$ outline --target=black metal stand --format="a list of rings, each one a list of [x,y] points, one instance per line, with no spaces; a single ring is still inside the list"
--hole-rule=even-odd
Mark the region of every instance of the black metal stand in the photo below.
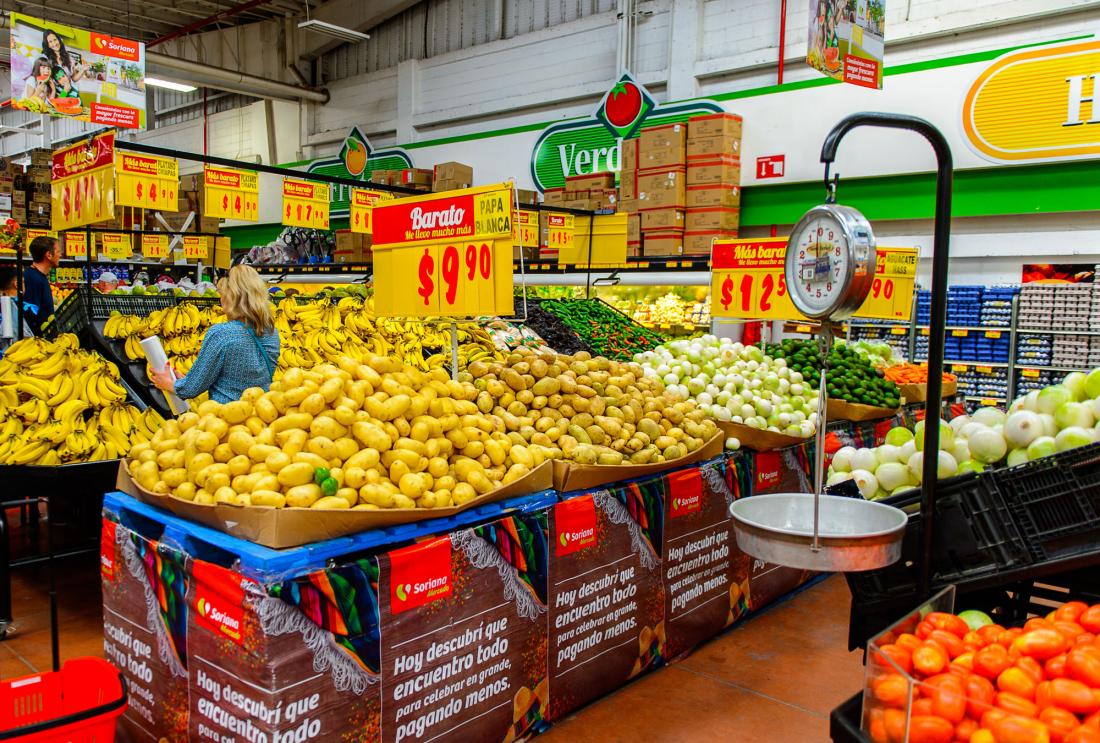
[[[914,116],[863,111],[846,117],[830,131],[822,147],[821,160],[825,165],[825,183],[829,188],[829,171],[842,138],[855,127],[868,126],[910,130],[922,135],[932,146],[937,158],[937,181],[934,219],[929,340],[925,443],[924,452],[939,452],[939,428],[946,318],[948,263],[953,175],[953,158],[948,143],[939,130],[929,122]],[[937,482],[938,456],[923,458],[921,511],[922,519],[920,579],[919,588],[921,601],[930,595],[933,545],[933,528]]]

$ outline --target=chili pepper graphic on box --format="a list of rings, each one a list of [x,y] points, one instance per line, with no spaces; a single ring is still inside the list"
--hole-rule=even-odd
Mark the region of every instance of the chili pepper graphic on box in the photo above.
[[[141,535],[109,518],[102,521],[100,562],[104,618],[104,655],[124,674],[129,692],[129,705],[117,723],[120,739],[137,741],[158,740],[176,743],[188,740],[188,674],[185,650],[186,625],[184,603],[186,577],[182,553]]]
[[[664,599],[662,590],[660,549],[663,536],[665,479],[657,478],[570,498],[552,507],[548,524],[552,547],[550,566],[548,667],[551,719],[558,719],[575,709],[622,686],[626,681],[662,663],[665,651]]]

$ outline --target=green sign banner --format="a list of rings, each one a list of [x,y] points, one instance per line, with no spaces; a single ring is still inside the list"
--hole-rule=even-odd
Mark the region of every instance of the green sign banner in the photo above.
[[[401,170],[413,167],[411,158],[402,148],[396,147],[377,151],[372,148],[367,138],[356,126],[345,140],[338,157],[312,162],[306,172],[359,180],[369,181],[372,173],[381,170]],[[351,186],[332,184],[330,216],[348,216],[350,211]]]

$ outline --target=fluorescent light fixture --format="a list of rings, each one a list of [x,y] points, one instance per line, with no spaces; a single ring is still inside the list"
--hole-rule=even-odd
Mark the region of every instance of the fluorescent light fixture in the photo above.
[[[193,92],[198,89],[196,86],[172,81],[165,80],[154,77],[146,76],[144,80],[147,85],[185,93]]]
[[[369,35],[352,29],[315,19],[310,19],[299,23],[297,28],[307,30],[333,37],[347,42],[356,43],[370,39]]]

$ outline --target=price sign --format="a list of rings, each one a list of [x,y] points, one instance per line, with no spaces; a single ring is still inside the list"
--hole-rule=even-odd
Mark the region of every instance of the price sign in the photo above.
[[[964,337],[968,335],[968,330],[951,330],[952,337]]]
[[[867,318],[897,319],[908,320],[911,314],[913,294],[919,251],[915,248],[900,248],[879,246],[876,250],[876,270],[871,289],[866,299],[857,312],[856,316]]]
[[[206,166],[204,170],[204,216],[212,218],[235,219],[254,222],[259,220],[258,207],[258,196],[259,192],[258,173],[252,171]]]
[[[142,253],[145,258],[164,258],[168,256],[169,251],[170,237],[165,234],[146,234],[142,236]]]
[[[283,185],[283,208],[282,223],[287,226],[304,227],[325,230],[329,229],[329,185],[285,178]]]
[[[480,187],[389,201],[375,205],[373,231],[375,312],[382,316],[426,317],[431,316],[463,317],[492,315],[507,316],[514,313],[512,274],[513,230],[512,192],[510,183]]]
[[[794,328],[796,333],[806,334],[811,332],[812,330],[811,326],[807,325],[798,325]]]
[[[899,336],[907,334],[907,329],[900,327],[895,327],[890,329],[891,335],[899,335]]]
[[[47,236],[57,240],[57,233],[50,230],[43,229],[27,228],[25,235],[25,242],[28,247],[35,238],[42,236]]]
[[[185,259],[194,259],[203,261],[208,260],[211,247],[211,238],[207,236],[184,236],[182,240],[183,244],[183,254]]]
[[[374,206],[381,201],[394,200],[394,194],[387,192],[353,188],[351,192],[349,221],[351,232],[372,234],[372,218]]]
[[[1022,369],[1021,373],[1023,377],[1035,379],[1039,378],[1040,374],[1039,370],[1033,369]]]
[[[968,372],[968,366],[963,364],[952,364],[950,369],[954,372]]]
[[[974,368],[978,373],[991,374],[993,371],[992,367],[986,366],[978,366]]]
[[[1002,335],[1001,331],[988,331],[984,334],[986,338],[995,339],[999,339]]]
[[[179,186],[179,171],[177,159],[143,155],[121,151],[116,155],[116,174],[117,178],[116,203],[123,206],[170,211],[176,211]]]
[[[131,235],[127,234],[104,233],[100,235],[103,252],[107,258],[114,259],[129,259],[132,255],[132,240]]]
[[[715,241],[712,248],[711,317],[729,317],[749,319],[801,319],[802,315],[794,307],[785,283],[784,266],[787,238],[764,238],[753,240]]]
[[[571,260],[575,242],[575,216],[570,214],[548,214],[548,231],[547,246],[549,250],[558,250],[558,263],[575,262]]]
[[[539,244],[539,219],[537,211],[527,210],[520,209],[517,213],[515,224],[514,237],[516,244],[522,247],[537,247]]]
[[[64,235],[64,243],[65,255],[68,257],[83,257],[87,256],[88,247],[87,236],[86,232],[66,232]]]
[[[62,231],[114,218],[115,200],[115,171],[114,133],[109,132],[95,136],[91,139],[54,152],[52,160],[51,205],[51,225],[53,230]]]

